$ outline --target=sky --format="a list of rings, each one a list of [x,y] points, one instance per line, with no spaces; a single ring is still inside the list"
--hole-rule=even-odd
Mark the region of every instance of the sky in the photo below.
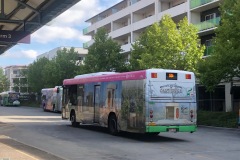
[[[12,65],[28,65],[34,62],[37,56],[53,49],[61,46],[72,47],[83,47],[83,43],[84,43],[92,39],[88,36],[83,35],[82,30],[90,26],[90,23],[86,23],[85,21],[108,8],[123,0],[81,0],[81,1],[54,19],[46,25],[41,28],[35,32],[31,34],[31,44],[26,44],[20,43],[11,48],[1,55],[0,56],[0,67],[4,67]]]

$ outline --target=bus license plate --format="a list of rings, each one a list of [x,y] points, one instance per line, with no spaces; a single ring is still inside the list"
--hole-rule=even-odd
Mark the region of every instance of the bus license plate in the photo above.
[[[169,128],[168,131],[171,132],[176,132],[176,128]]]

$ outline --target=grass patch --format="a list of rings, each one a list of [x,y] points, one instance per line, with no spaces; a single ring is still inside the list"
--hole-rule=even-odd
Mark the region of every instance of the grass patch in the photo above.
[[[198,125],[202,125],[211,126],[220,127],[233,128],[237,128],[238,126],[238,113],[234,112],[218,112],[202,111],[198,111],[198,117],[197,119]]]

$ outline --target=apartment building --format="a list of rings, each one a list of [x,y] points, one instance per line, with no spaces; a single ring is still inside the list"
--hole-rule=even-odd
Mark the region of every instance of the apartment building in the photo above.
[[[214,35],[214,31],[215,27],[219,24],[220,19],[220,15],[218,10],[219,6],[220,0],[124,0],[93,17],[85,21],[91,25],[83,30],[83,32],[86,35],[94,36],[98,28],[104,27],[108,32],[111,37],[120,44],[125,53],[129,52],[131,48],[131,44],[135,42],[139,37],[139,36],[147,27],[156,22],[160,21],[161,17],[166,14],[171,15],[173,20],[177,23],[185,17],[199,29],[199,35],[202,41],[201,42],[202,44],[206,44],[207,48],[205,54],[205,55],[209,55],[211,51],[211,40]],[[84,43],[84,48],[87,48],[95,41],[91,40],[88,42]]]
[[[43,58],[44,57],[50,60],[51,60],[57,56],[57,51],[63,50],[65,48],[68,50],[72,49],[70,48],[72,47],[58,47],[56,48],[55,48],[47,52],[37,56],[37,59]],[[79,56],[79,62],[80,60],[82,64],[85,57],[88,53],[88,50],[83,48],[76,47],[75,49],[74,47],[74,51],[78,52]]]
[[[125,53],[127,59],[129,59],[129,53],[131,49],[131,44],[135,42],[143,31],[152,24],[161,20],[162,16],[166,14],[171,15],[172,19],[177,23],[185,17],[187,17],[190,23],[194,24],[198,29],[199,38],[201,39],[201,43],[206,46],[204,56],[210,55],[212,51],[212,40],[215,35],[214,31],[219,23],[221,18],[219,10],[219,5],[222,0],[124,0],[85,21],[91,25],[83,30],[83,34],[93,37],[99,28],[105,28],[111,38],[120,44],[124,55]],[[230,93],[231,84],[220,84],[214,93],[209,93],[205,92],[205,88],[199,85],[198,89],[199,97],[198,95],[199,108],[202,109],[218,111],[230,111],[238,109],[238,106],[234,105],[239,103],[239,99],[234,99]],[[83,44],[86,49],[93,44],[94,40],[93,39]]]
[[[6,77],[7,77],[10,83],[9,90],[10,91],[14,91],[19,92],[26,93],[28,92],[28,88],[27,81],[26,77],[23,76],[22,72],[27,69],[27,66],[23,65],[10,65],[12,66],[8,66],[4,68]]]

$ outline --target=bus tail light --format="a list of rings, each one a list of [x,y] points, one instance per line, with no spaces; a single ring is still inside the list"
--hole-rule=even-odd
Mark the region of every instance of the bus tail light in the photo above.
[[[151,73],[151,78],[157,78],[157,73]]]
[[[194,116],[193,113],[193,110],[190,111],[190,114],[191,122]]]
[[[191,74],[185,74],[185,78],[187,79],[191,79]]]
[[[152,122],[153,114],[153,110],[151,110],[150,109],[149,116],[151,119]]]
[[[176,112],[175,110],[176,114],[176,117],[178,120],[179,116],[179,108],[176,108]]]

